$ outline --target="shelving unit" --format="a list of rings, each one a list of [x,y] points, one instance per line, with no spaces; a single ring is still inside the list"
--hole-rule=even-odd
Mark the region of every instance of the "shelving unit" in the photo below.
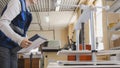
[[[54,67],[54,63],[52,66],[52,67],[49,66],[48,68],[90,68],[92,67],[93,68],[95,67],[96,68],[96,67],[99,68],[97,67],[102,68],[111,68],[109,67],[113,68],[120,67],[120,61],[100,61],[96,60],[96,56],[99,55],[104,55],[119,54],[120,52],[120,50],[105,50],[97,51],[95,47],[96,45],[96,41],[94,31],[94,23],[93,18],[94,18],[93,16],[94,12],[94,8],[92,7],[88,7],[89,6],[85,7],[85,8],[82,14],[79,18],[78,22],[75,27],[76,35],[76,51],[64,50],[58,51],[57,55],[61,56],[66,55],[76,55],[76,61],[58,61],[56,65],[55,63],[55,67]],[[91,32],[90,30],[91,37],[91,41],[92,39],[91,43],[92,47],[91,45],[91,50],[79,50],[79,30],[81,29],[80,25],[81,27],[81,23],[86,23],[84,22],[88,21],[89,18],[90,20],[90,26]],[[80,61],[79,58],[81,57],[78,57],[82,54],[92,55],[92,61]],[[120,25],[118,26],[119,25],[115,26],[113,30],[116,30]],[[63,66],[65,65],[71,65],[69,66]],[[95,8],[97,8],[96,6]],[[110,11],[112,11],[111,9]],[[120,4],[120,1],[119,2]]]
[[[57,65],[63,65],[61,66],[66,65],[81,65],[79,66],[84,65],[94,65],[92,66],[96,65],[98,66],[105,65],[112,65],[110,66],[114,65],[113,66],[115,65],[119,67],[120,67],[120,61],[103,61],[97,60],[95,61],[60,61],[56,62],[59,64]],[[92,52],[87,50],[75,51],[64,50],[60,51],[56,54],[60,56],[67,55],[79,55],[84,54],[91,55],[92,53]],[[109,55],[116,54],[120,54],[120,50],[101,50],[103,51],[98,51],[94,54],[97,55]]]
[[[57,55],[76,55],[76,61],[58,61],[59,66],[60,65],[64,65],[68,64],[73,65],[89,65],[89,64],[94,66],[95,65],[113,65],[114,66],[115,65],[119,67],[120,67],[120,61],[100,61],[96,60],[96,56],[99,55],[104,55],[119,54],[120,52],[120,50],[108,50],[96,51],[96,47],[95,49],[96,43],[94,31],[94,23],[93,18],[94,8],[88,7],[83,12],[81,16],[78,21],[78,22],[75,27],[76,33],[76,43],[77,43],[76,47],[76,51],[62,50],[64,51],[58,51]],[[90,20],[90,26],[91,32],[90,30],[91,36],[91,41],[92,39],[91,44],[92,50],[88,50],[90,51],[86,50],[79,50],[79,30],[81,29],[80,25],[81,27],[81,23],[86,22],[89,18]],[[88,54],[92,55],[92,61],[86,61],[84,62],[79,60],[79,55],[81,55],[82,54]],[[114,27],[113,30],[116,30],[120,25],[118,25]]]
[[[79,66],[84,65],[94,65],[92,66],[96,65],[100,65],[98,66],[103,65],[114,65],[112,66],[117,65],[119,68],[120,66],[120,61],[115,60],[117,61],[103,61],[97,60],[95,61],[59,61],[57,62],[59,66],[60,65],[81,65]],[[92,52],[87,50],[73,51],[65,50],[61,50],[63,51],[58,51],[57,55],[61,56],[66,55],[79,55],[84,54],[91,55],[92,53]],[[94,54],[97,56],[98,55],[109,55],[116,54],[120,54],[120,50],[100,50],[102,51],[98,51]]]
[[[79,48],[79,31],[82,27],[81,28],[82,23],[86,23],[90,18],[90,26],[91,32],[90,30],[91,37],[91,41],[92,39],[91,44],[92,45],[91,48],[93,50],[95,50],[95,44],[96,46],[95,40],[94,27],[94,22],[93,24],[94,20],[93,22],[93,16],[94,8],[84,5],[85,6],[81,8],[83,8],[83,12],[79,18],[77,23],[75,27],[76,35],[76,51],[80,51]],[[90,53],[93,55],[92,56],[92,61],[96,61],[96,57],[95,52]],[[79,61],[79,55],[76,55],[76,60]],[[89,53],[91,52],[89,51],[85,52],[83,51],[85,50],[81,51],[82,54],[83,52],[85,53]],[[83,41],[82,46],[84,43]],[[82,47],[85,48],[85,46]]]
[[[120,0],[115,0],[115,1],[113,1],[112,5],[110,6],[110,9],[107,12],[109,14],[109,13],[113,13],[115,14],[117,13],[120,14]],[[118,21],[117,24],[114,25],[113,27],[108,29],[108,31],[114,33],[114,32],[118,32],[120,30],[120,22]],[[119,50],[120,49],[120,46],[117,47],[110,48],[110,50]],[[108,22],[107,23],[109,22],[109,20],[108,17],[107,17]],[[110,40],[111,38],[107,39]],[[107,26],[107,27],[109,27]],[[108,16],[108,15],[107,16]]]

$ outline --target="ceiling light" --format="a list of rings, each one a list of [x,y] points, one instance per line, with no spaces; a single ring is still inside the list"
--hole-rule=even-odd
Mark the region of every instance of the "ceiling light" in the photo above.
[[[45,18],[47,23],[49,23],[49,16],[46,16]]]
[[[55,10],[55,11],[59,11],[60,7],[61,6],[57,6]]]

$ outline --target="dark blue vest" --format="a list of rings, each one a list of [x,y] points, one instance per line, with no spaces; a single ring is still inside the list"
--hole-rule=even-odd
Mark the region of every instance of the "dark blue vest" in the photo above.
[[[30,12],[29,13],[26,7],[26,3],[25,0],[19,0],[21,4],[21,11],[19,15],[18,15],[12,20],[10,25],[11,27],[15,32],[23,37],[27,36],[26,35],[26,33],[31,22],[32,18],[32,16]],[[6,36],[5,35],[1,30],[0,32],[0,46],[6,47],[9,48],[13,48],[17,46],[19,45],[17,43],[13,41],[9,38]],[[2,14],[3,14],[7,7],[7,5],[4,9]]]

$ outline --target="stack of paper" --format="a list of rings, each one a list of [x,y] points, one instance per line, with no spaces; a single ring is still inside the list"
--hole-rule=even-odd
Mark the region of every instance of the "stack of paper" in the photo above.
[[[38,47],[43,43],[47,41],[48,40],[42,37],[37,34],[35,35],[28,40],[32,41],[32,43],[29,47],[21,49],[21,50],[17,52],[19,53],[27,53],[31,51],[33,49],[34,49]]]

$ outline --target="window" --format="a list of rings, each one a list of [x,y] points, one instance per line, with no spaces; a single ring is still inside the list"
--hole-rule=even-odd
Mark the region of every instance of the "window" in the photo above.
[[[96,40],[98,43],[98,45],[96,45],[96,49],[101,50],[105,49],[104,48],[103,41],[102,42],[103,36],[103,28],[102,24],[103,26],[102,21],[102,8],[97,8],[96,15],[96,25],[95,23],[96,27],[95,25],[96,29]],[[102,0],[98,0],[98,3],[97,1],[96,6],[102,6]]]

